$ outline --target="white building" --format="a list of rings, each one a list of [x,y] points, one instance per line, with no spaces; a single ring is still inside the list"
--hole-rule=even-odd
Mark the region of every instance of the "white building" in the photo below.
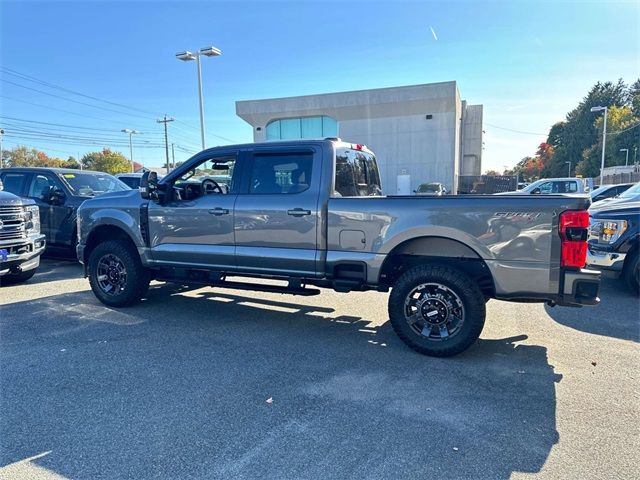
[[[456,81],[440,83],[272,99],[241,101],[236,102],[236,113],[253,127],[254,141],[302,138],[339,137],[346,141],[364,144],[376,153],[380,167],[384,192],[388,194],[407,194],[421,183],[440,182],[453,192],[457,191],[458,175],[481,175],[483,105],[469,105],[460,98]]]

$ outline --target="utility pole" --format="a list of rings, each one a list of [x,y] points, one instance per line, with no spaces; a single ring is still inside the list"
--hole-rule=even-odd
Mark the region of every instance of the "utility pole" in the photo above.
[[[165,146],[166,160],[166,164],[167,174],[170,173],[169,155],[168,144],[168,140],[167,123],[174,121],[174,118],[170,117],[169,117],[165,114],[163,119],[159,119],[158,118],[157,123],[163,123],[164,125]]]
[[[0,129],[0,168],[3,168],[3,156],[2,139],[4,134],[4,130],[2,129]]]
[[[172,152],[172,168],[176,169],[175,168],[176,166],[175,159],[175,152],[174,148],[175,144],[173,143],[171,144]]]

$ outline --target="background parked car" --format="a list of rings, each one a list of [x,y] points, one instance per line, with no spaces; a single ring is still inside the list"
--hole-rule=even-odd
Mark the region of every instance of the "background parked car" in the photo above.
[[[640,294],[640,201],[634,200],[624,200],[617,202],[609,202],[603,201],[593,205],[589,210],[590,216],[587,263],[597,269],[613,272],[617,275],[622,275],[631,289]]]
[[[140,181],[142,177],[143,173],[121,173],[121,174],[114,175],[121,181],[126,184],[129,188],[134,189],[138,189],[140,185]],[[157,176],[159,180],[163,178],[162,174]]]
[[[439,196],[446,195],[448,192],[445,186],[440,183],[435,182],[433,183],[424,183],[418,186],[418,188],[413,192],[417,195],[430,196]]]
[[[597,188],[590,192],[592,202],[597,202],[609,198],[613,198],[627,190],[635,184],[629,183],[627,184],[604,185]]]
[[[565,178],[559,178],[541,179],[528,185],[524,189],[510,192],[497,193],[499,195],[515,195],[538,194],[551,194],[574,193],[585,193],[589,191],[586,179],[574,177],[569,177]]]
[[[604,205],[627,202],[640,201],[640,181],[626,190],[614,197],[607,198],[593,203],[591,208],[594,210],[602,208]]]
[[[127,186],[113,176],[105,173],[85,170],[62,169],[56,168],[18,167],[0,170],[0,179],[4,186],[4,190],[19,196],[30,198],[39,206],[41,230],[46,237],[48,250],[59,249],[74,249],[76,241],[76,212],[81,203],[87,199],[108,192],[129,190]]]

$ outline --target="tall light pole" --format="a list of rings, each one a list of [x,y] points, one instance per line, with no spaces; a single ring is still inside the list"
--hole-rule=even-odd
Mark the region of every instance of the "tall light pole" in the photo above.
[[[571,170],[572,162],[570,161],[564,161],[566,162],[564,163],[569,165],[568,170],[568,177],[571,177]]]
[[[627,148],[620,149],[620,152],[626,152],[626,157],[625,166],[628,166],[629,153],[629,149],[628,148]]]
[[[211,46],[201,48],[198,52],[194,53],[186,51],[176,54],[176,58],[183,61],[187,61],[196,60],[197,68],[200,115],[201,137],[202,149],[205,150],[205,133],[204,110],[203,102],[202,83],[201,63],[200,58],[203,55],[209,57],[221,56],[221,50],[215,47]]]
[[[597,106],[590,109],[591,112],[595,112],[604,111],[603,139],[602,155],[601,162],[600,182],[600,186],[604,185],[603,184],[603,179],[605,160],[606,139],[607,127],[607,120],[608,106]]]
[[[140,133],[137,131],[138,130],[125,128],[120,131],[122,132],[129,135],[130,151],[130,153],[131,173],[134,173],[134,163],[132,149],[132,135]]]

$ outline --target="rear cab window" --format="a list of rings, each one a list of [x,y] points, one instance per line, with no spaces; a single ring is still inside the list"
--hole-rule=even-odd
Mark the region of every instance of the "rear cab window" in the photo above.
[[[3,190],[13,194],[19,196],[23,195],[28,174],[24,172],[4,172],[0,177],[3,184]]]
[[[380,177],[375,156],[370,152],[362,150],[344,147],[338,147],[336,150],[335,169],[335,178],[332,196],[339,197],[377,196],[382,195]]]

